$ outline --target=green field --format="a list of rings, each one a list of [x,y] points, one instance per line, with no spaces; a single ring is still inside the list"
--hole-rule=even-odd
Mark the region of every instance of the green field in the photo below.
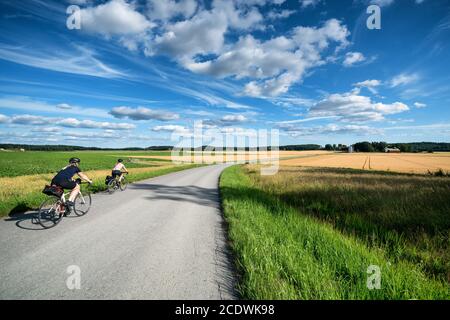
[[[0,152],[0,177],[14,177],[18,176],[48,173],[53,173],[59,171],[62,167],[66,166],[69,158],[74,157],[79,157],[82,161],[80,167],[85,171],[104,169],[112,168],[118,158],[123,158],[126,162],[126,166],[132,168],[152,166],[151,159],[140,159],[134,162],[127,161],[130,156],[166,156],[171,154],[170,151],[154,151],[144,152],[122,151],[85,151],[63,152],[33,151],[21,152],[13,151],[15,152]]]
[[[450,299],[449,231],[450,227],[450,178],[443,178],[396,174],[370,173],[345,169],[281,168],[278,174],[273,176],[260,176],[258,168],[234,166],[225,170],[220,180],[221,194],[225,217],[229,224],[230,239],[236,256],[236,265],[241,274],[239,291],[244,299]],[[368,290],[367,285],[367,269],[371,264],[381,267],[381,289]]]

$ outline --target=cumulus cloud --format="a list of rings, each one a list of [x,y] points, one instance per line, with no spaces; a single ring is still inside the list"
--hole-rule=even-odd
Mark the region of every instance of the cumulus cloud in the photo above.
[[[317,103],[310,108],[309,113],[310,116],[334,116],[339,117],[341,121],[354,122],[379,121],[384,119],[384,115],[389,115],[401,113],[409,110],[408,106],[400,102],[396,102],[391,104],[386,104],[373,102],[370,97],[363,96],[353,92],[340,94],[332,94]]]
[[[244,115],[238,114],[236,115],[226,115],[221,118],[221,121],[226,122],[243,122],[247,121],[247,119]]]
[[[148,0],[145,15],[139,12],[135,3],[122,0],[110,0],[109,2],[86,8],[83,14],[87,30],[109,36],[118,34],[120,43],[133,51],[142,47],[146,56],[167,55],[184,68],[195,73],[206,74],[221,78],[245,79],[243,94],[256,97],[274,97],[286,93],[294,83],[301,82],[309,69],[325,64],[333,59],[322,57],[332,53],[336,54],[350,43],[346,40],[350,34],[346,26],[336,19],[331,19],[316,27],[295,27],[285,35],[267,40],[258,39],[249,32],[257,29],[263,30],[266,26],[262,12],[266,12],[268,20],[289,17],[295,11],[279,8],[261,9],[267,5],[281,5],[285,0],[213,0],[209,7],[194,0],[170,0],[166,1]],[[362,53],[351,52],[347,56],[343,65],[350,66],[365,59]],[[319,0],[304,0],[300,2],[303,7],[309,7],[317,4]],[[233,31],[242,36],[237,37],[224,37]]]
[[[332,41],[339,46],[344,46],[348,44],[347,39],[349,33],[346,27],[338,20],[330,19],[321,28],[305,27],[298,27],[294,29],[290,37],[282,36],[265,41],[259,40],[250,35],[240,37],[238,41],[215,59],[199,62],[187,59],[184,64],[186,68],[194,72],[212,75],[220,78],[233,77],[237,79],[248,78],[259,79],[248,82],[245,86],[244,93],[250,96],[277,96],[287,92],[293,83],[300,80],[307,69],[324,63],[321,57],[321,52],[328,48]]]
[[[164,121],[175,120],[179,119],[179,115],[175,113],[166,111],[149,109],[144,107],[132,108],[124,106],[116,107],[111,110],[110,114],[117,118],[128,118],[132,120],[157,120]]]
[[[189,134],[191,131],[187,128],[183,126],[179,125],[163,125],[159,126],[156,126],[152,128],[152,131],[159,132],[171,132],[179,134]]]
[[[377,80],[373,79],[375,80],[367,80],[360,82],[354,84],[355,87],[360,88],[367,88],[368,90],[374,94],[376,94],[378,93],[376,89],[377,87],[381,85],[381,81]]]
[[[154,26],[145,16],[137,11],[133,3],[129,3],[124,0],[111,0],[111,1],[92,7],[81,9],[81,29],[89,32],[101,34],[105,36],[141,34]]]
[[[359,125],[341,125],[331,124],[322,126],[306,127],[301,126],[292,124],[280,123],[278,126],[279,129],[285,132],[292,137],[307,136],[327,135],[334,134],[332,135],[341,134],[354,134],[362,136],[372,134],[380,134],[383,132],[379,129],[367,126]]]
[[[170,20],[175,17],[181,17],[187,19],[189,18],[196,12],[198,5],[196,0],[181,0],[177,1],[173,0],[167,0],[163,1],[159,0],[148,0],[148,10],[147,14],[151,20],[159,20],[166,21]]]
[[[343,64],[346,67],[350,67],[361,62],[365,61],[366,59],[362,53],[358,52],[348,52],[345,57]]]
[[[104,129],[123,130],[127,130],[134,129],[135,125],[126,123],[122,123],[102,122],[90,120],[79,120],[75,118],[57,118],[40,116],[25,114],[23,115],[18,115],[10,117],[8,121],[13,124],[36,126],[43,126],[47,125],[52,126],[75,128],[90,129]]]

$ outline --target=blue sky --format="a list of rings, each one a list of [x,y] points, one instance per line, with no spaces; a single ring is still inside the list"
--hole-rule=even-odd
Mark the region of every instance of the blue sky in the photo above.
[[[203,120],[203,128],[238,135],[260,129],[279,129],[281,144],[326,143],[352,143],[363,140],[397,142],[420,141],[450,141],[450,2],[445,0],[292,0],[224,0],[208,1],[188,0],[94,1],[86,0],[56,1],[27,0],[23,1],[0,1],[0,143],[58,144],[110,147],[173,145],[172,133],[189,136],[198,120]],[[381,30],[369,30],[366,25],[367,8],[371,3],[381,7]],[[68,29],[66,8],[73,3],[80,7],[81,29]]]

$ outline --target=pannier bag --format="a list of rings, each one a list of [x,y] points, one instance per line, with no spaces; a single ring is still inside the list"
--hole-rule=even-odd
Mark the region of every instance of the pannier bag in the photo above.
[[[105,184],[108,185],[113,178],[111,178],[113,177],[108,175],[105,180]]]
[[[42,192],[47,195],[52,196],[60,197],[62,196],[64,191],[63,190],[61,187],[53,185],[46,185],[43,190]]]

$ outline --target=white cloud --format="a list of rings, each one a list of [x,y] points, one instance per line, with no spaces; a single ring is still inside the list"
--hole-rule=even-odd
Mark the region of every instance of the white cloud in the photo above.
[[[375,80],[367,80],[353,84],[355,85],[352,85],[358,88],[366,88],[371,92],[374,94],[376,94],[378,93],[376,89],[376,87],[380,86],[382,84],[381,81],[377,80],[373,79]]]
[[[235,114],[231,115],[226,115],[221,118],[221,122],[226,123],[239,123],[248,121],[248,120],[244,115],[240,114]]]
[[[163,53],[181,60],[200,54],[219,53],[222,48],[224,41],[224,35],[228,26],[227,20],[225,14],[208,11],[202,11],[191,19],[177,22],[166,27],[166,31],[162,35],[155,38],[153,46],[147,53],[153,54],[155,53]]]
[[[18,47],[3,45],[0,49],[0,59],[1,59],[28,66],[60,72],[83,75],[105,78],[119,78],[127,76],[123,72],[107,65],[98,59],[95,51],[81,46],[73,46],[70,51],[54,50],[50,48],[40,51],[33,50],[22,46]]]
[[[57,118],[40,116],[25,114],[23,115],[17,115],[9,118],[9,122],[13,124],[36,126],[46,126],[44,125],[63,127],[77,128],[90,129],[103,129],[124,130],[128,130],[136,128],[133,124],[123,123],[100,122],[96,121],[88,120],[79,120],[75,118]]]
[[[366,59],[362,53],[358,52],[348,52],[343,62],[343,65],[346,67],[350,67],[361,62],[365,61]]]
[[[159,126],[156,126],[152,128],[153,131],[158,132],[171,132],[179,134],[190,134],[191,132],[190,130],[183,126],[179,125],[163,125]]]
[[[400,86],[406,85],[417,81],[419,78],[418,74],[411,74],[404,73],[400,74],[391,79],[390,84],[391,87],[394,88]]]
[[[180,16],[186,19],[190,18],[197,10],[198,5],[196,0],[181,0],[177,1],[173,0],[167,0],[163,1],[159,0],[148,0],[148,15],[151,20],[158,20],[167,21],[172,19],[172,18]]]
[[[328,48],[331,42],[335,42],[340,46],[348,45],[347,38],[349,33],[346,27],[337,20],[331,18],[321,28],[298,27],[293,30],[291,38],[282,36],[265,41],[261,41],[250,35],[240,37],[235,44],[230,46],[215,59],[199,62],[192,59],[186,59],[183,66],[194,72],[207,74],[222,78],[229,77],[259,79],[248,82],[245,86],[244,93],[250,96],[277,96],[287,92],[292,84],[301,80],[307,69],[325,63],[321,58],[321,52]]]
[[[351,122],[379,121],[384,120],[384,116],[404,112],[409,110],[408,106],[400,102],[396,102],[391,104],[375,103],[368,97],[351,92],[350,93],[338,94],[332,94],[320,101],[310,108],[309,112],[309,116],[338,116],[342,121]]]
[[[116,107],[111,110],[110,114],[117,118],[128,118],[134,120],[157,120],[164,121],[175,120],[179,119],[179,115],[175,113],[166,111],[149,109],[144,107],[132,108],[124,106]]]
[[[94,7],[89,7],[81,10],[81,29],[89,32],[101,34],[107,36],[120,35],[141,34],[154,26],[146,17],[137,11],[132,3],[129,3],[124,0],[112,0]]]
[[[0,123],[5,123],[9,121],[9,117],[2,114],[0,114]]]
[[[423,103],[417,102],[415,102],[414,105],[416,108],[423,108],[427,107],[427,105]]]
[[[56,108],[65,110],[69,110],[72,109],[72,106],[66,103],[63,103],[56,105]]]
[[[296,12],[295,10],[289,10],[285,9],[283,10],[273,10],[268,12],[267,15],[267,16],[270,20],[283,19],[287,18]]]
[[[34,112],[47,112],[58,113],[66,115],[88,116],[105,118],[109,116],[105,110],[97,108],[87,108],[78,106],[70,105],[72,109],[63,109],[59,108],[55,105],[44,101],[35,100],[25,96],[15,96],[9,97],[0,98],[0,108],[4,108],[18,110],[24,110]]]
[[[76,128],[95,129],[106,129],[123,130],[127,130],[134,129],[136,125],[125,123],[100,122],[89,120],[80,120],[73,118],[66,118],[68,119],[63,119],[56,122],[55,124],[59,126]]]
[[[382,130],[375,128],[367,126],[357,125],[342,125],[330,124],[322,126],[309,127],[305,127],[291,124],[286,124],[280,123],[278,126],[279,129],[285,132],[292,137],[307,136],[330,135],[343,135],[348,134],[364,136],[372,134],[381,134]]]
[[[310,6],[313,7],[317,5],[321,0],[299,0],[300,4],[302,8],[306,8]]]

